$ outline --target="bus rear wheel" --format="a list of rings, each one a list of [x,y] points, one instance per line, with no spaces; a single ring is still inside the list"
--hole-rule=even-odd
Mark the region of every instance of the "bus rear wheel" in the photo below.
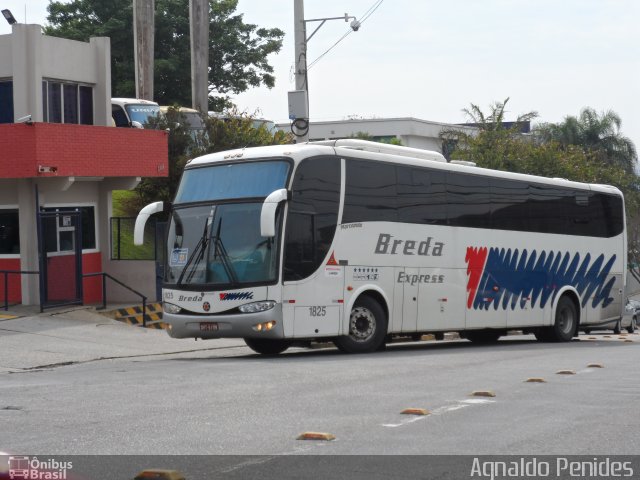
[[[570,342],[577,332],[578,324],[578,314],[576,306],[570,297],[564,294],[559,300],[556,309],[554,325],[543,334],[543,338],[548,341],[557,342]]]
[[[367,296],[361,296],[355,303],[351,311],[349,321],[349,330],[348,335],[338,337],[334,339],[334,343],[339,350],[348,353],[363,353],[372,352],[382,348],[384,344],[387,332],[387,319],[384,310],[378,302],[372,298]]]
[[[245,338],[244,340],[248,347],[257,353],[265,355],[276,355],[285,351],[291,344],[290,340],[271,339],[267,339]]]

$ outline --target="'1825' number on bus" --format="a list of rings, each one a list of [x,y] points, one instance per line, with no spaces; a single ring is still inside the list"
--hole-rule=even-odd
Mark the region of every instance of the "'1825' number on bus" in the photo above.
[[[326,307],[324,306],[313,306],[309,307],[309,313],[311,317],[322,317],[326,316]]]

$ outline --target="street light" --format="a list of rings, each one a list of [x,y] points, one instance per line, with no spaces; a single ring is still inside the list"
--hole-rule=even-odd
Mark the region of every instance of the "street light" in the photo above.
[[[17,21],[9,9],[4,9],[0,12],[2,12],[2,14],[9,24],[12,25],[17,23]]]
[[[289,117],[292,122],[292,131],[301,143],[308,141],[309,119],[308,79],[307,72],[307,43],[324,24],[329,20],[343,20],[346,22],[351,21],[350,25],[353,31],[358,31],[362,24],[353,16],[349,16],[346,12],[344,16],[310,19],[304,20],[304,0],[294,0],[294,14],[295,56],[295,78],[296,90],[289,93]],[[307,38],[306,33],[306,24],[312,22],[321,22]]]

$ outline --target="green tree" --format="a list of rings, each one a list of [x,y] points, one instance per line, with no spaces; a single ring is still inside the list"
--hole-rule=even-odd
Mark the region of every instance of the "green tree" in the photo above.
[[[209,103],[212,110],[220,111],[230,105],[229,95],[245,91],[250,87],[264,85],[270,88],[276,84],[272,66],[268,62],[269,54],[280,52],[284,32],[276,28],[260,28],[256,25],[244,23],[242,14],[234,14],[239,0],[209,0],[210,15],[209,56]],[[112,96],[117,97],[135,97],[133,22],[132,0],[83,0],[59,1],[53,0],[48,7],[48,24],[45,28],[45,34],[72,39],[86,41],[93,36],[107,36],[111,38],[112,69]],[[154,100],[163,105],[191,105],[191,78],[189,32],[189,15],[188,0],[156,0]]]
[[[555,141],[566,147],[571,145],[581,147],[595,154],[608,164],[622,168],[630,174],[634,173],[638,158],[635,146],[631,140],[621,134],[620,130],[622,122],[618,114],[612,111],[603,112],[599,115],[593,108],[585,107],[578,117],[567,115],[561,123],[544,123],[536,128],[535,133],[539,140],[544,142]]]

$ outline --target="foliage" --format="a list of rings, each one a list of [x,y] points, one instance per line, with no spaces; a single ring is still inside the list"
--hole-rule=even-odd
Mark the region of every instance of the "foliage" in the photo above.
[[[620,133],[621,119],[618,114],[612,111],[603,112],[599,115],[593,108],[585,107],[578,117],[568,116],[560,123],[546,123],[536,127],[536,134],[542,142],[556,141],[564,147],[572,146],[579,146],[595,154],[603,161],[610,165],[623,168],[627,172],[633,175],[638,159],[636,149],[632,141]]]
[[[261,85],[271,88],[275,83],[272,66],[267,61],[269,54],[280,52],[284,32],[276,28],[260,28],[256,25],[244,23],[242,15],[234,14],[239,0],[209,0],[210,17],[209,36],[209,104],[211,110],[220,111],[229,105],[229,94],[236,94]],[[48,7],[48,21],[50,25],[45,28],[45,34],[84,41],[93,36],[106,36],[111,38],[112,71],[112,97],[135,97],[133,18],[132,0],[73,0],[69,1],[53,0]],[[155,0],[155,53],[154,100],[163,105],[191,105],[191,80],[189,25],[189,0]]]
[[[640,281],[640,179],[625,163],[613,161],[605,154],[606,150],[596,142],[592,143],[593,147],[566,142],[546,134],[521,135],[517,124],[507,129],[502,123],[504,119],[504,107],[508,100],[493,104],[488,114],[484,114],[479,107],[472,105],[470,110],[463,110],[479,128],[476,132],[454,128],[443,131],[441,135],[443,142],[456,145],[450,158],[474,161],[479,167],[551,177],[557,177],[580,182],[614,185],[624,193],[627,216],[630,272]],[[535,111],[518,117],[518,121],[535,118]],[[636,151],[631,142],[628,151]],[[544,127],[546,132],[551,131],[548,124]],[[575,125],[571,120],[568,124]]]

